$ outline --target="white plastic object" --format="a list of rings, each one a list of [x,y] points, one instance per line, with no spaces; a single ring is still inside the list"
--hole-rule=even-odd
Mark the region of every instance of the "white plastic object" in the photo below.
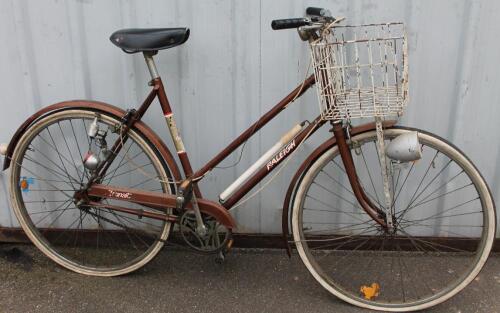
[[[293,139],[295,135],[299,133],[302,128],[301,124],[297,124],[289,131],[274,145],[263,155],[235,181],[220,194],[219,198],[220,202],[223,202],[238,189],[240,185],[246,181],[249,177],[271,159],[276,153]]]
[[[0,155],[6,155],[8,147],[8,144],[4,143],[3,143],[1,144],[0,145]]]
[[[93,121],[89,127],[88,132],[88,136],[91,138],[95,138],[99,130],[98,121],[97,116]]]
[[[416,161],[422,157],[422,153],[417,131],[413,131],[400,135],[391,141],[387,146],[385,150],[386,156],[393,160],[401,162],[405,162]]]

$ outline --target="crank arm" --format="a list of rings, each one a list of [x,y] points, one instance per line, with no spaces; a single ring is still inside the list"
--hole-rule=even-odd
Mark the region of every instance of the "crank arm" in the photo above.
[[[196,218],[197,226],[196,230],[198,234],[202,236],[206,235],[207,229],[204,222],[200,212],[199,206],[195,195],[192,198],[192,204],[194,213]]]

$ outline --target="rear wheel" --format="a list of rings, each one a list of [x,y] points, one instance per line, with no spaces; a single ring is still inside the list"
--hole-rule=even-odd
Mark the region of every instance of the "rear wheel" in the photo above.
[[[456,148],[441,138],[423,131],[418,131],[423,155],[419,161],[407,164],[388,164],[395,219],[395,233],[386,232],[362,210],[352,192],[337,147],[333,147],[318,158],[305,172],[296,192],[292,217],[293,236],[301,259],[317,281],[330,292],[345,301],[364,308],[398,312],[424,309],[442,302],[459,292],[472,281],[482,268],[490,252],[495,234],[495,210],[493,201],[486,183],[472,163]],[[376,132],[370,131],[352,137],[350,146],[360,182],[371,201],[381,207],[385,205],[380,163],[377,155]],[[401,128],[384,129],[386,145],[397,136],[412,130]]]
[[[83,274],[101,276],[111,276],[124,274],[142,267],[157,254],[168,236],[171,228],[170,222],[133,215],[105,208],[84,206],[79,204],[75,198],[76,193],[84,187],[91,173],[83,164],[86,153],[91,150],[102,159],[106,158],[107,142],[111,145],[119,139],[120,117],[84,109],[73,109],[49,114],[32,124],[19,141],[13,154],[10,181],[10,189],[11,201],[16,215],[22,228],[35,245],[50,258],[66,268]],[[122,149],[115,158],[102,180],[102,184],[160,192],[171,193],[174,187],[166,181],[171,178],[169,170],[155,147],[136,129],[131,129]],[[104,204],[140,209],[147,211],[152,209],[140,205],[114,200],[93,199]],[[101,141],[90,140],[87,134],[90,126],[96,118],[100,131]]]

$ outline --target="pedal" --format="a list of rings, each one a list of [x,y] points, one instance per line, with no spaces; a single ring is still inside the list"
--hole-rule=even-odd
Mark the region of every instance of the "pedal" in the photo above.
[[[226,247],[225,247],[218,252],[217,253],[215,258],[215,262],[218,264],[223,264],[225,261],[227,253],[228,254],[232,247],[234,241],[232,238],[227,242]]]
[[[230,251],[234,242],[234,239],[232,238],[231,237],[227,243],[225,250],[226,253]]]
[[[225,252],[222,250],[220,251],[216,254],[215,261],[218,264],[223,264],[225,261]]]

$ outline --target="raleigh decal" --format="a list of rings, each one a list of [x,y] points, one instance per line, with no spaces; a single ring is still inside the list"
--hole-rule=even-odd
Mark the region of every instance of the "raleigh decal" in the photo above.
[[[109,194],[108,196],[114,198],[130,199],[132,195],[132,193],[126,192],[117,192],[112,190],[108,190]]]
[[[291,142],[283,149],[270,160],[267,164],[267,170],[269,171],[276,165],[292,151],[294,150],[296,146],[295,139]]]

